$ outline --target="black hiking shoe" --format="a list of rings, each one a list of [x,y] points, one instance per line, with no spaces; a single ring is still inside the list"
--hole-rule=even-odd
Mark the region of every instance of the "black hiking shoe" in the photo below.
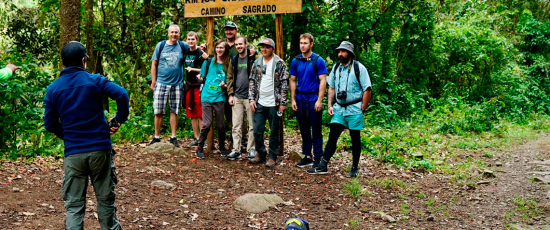
[[[240,152],[233,151],[227,156],[227,160],[231,160],[231,161],[239,159],[243,158],[242,157]]]
[[[157,143],[159,143],[161,141],[160,138],[153,138],[151,142],[148,144],[151,145]]]
[[[317,158],[314,158],[313,164],[312,168],[317,168],[321,160],[321,157]]]
[[[220,151],[220,155],[223,157],[227,157],[228,155],[228,151],[225,149],[221,149]]]
[[[200,148],[200,146],[196,152],[196,157],[199,159],[204,159],[205,157],[204,153],[203,148]]]
[[[328,162],[323,159],[322,159],[319,164],[316,168],[312,168],[308,170],[307,171],[308,174],[328,174],[328,170],[327,166]]]
[[[194,138],[190,144],[187,146],[190,147],[198,146],[198,139]]]
[[[308,156],[304,156],[304,158],[303,158],[297,163],[294,165],[300,168],[302,168],[313,165],[314,163],[314,161]]]
[[[175,147],[179,148],[179,145],[176,137],[172,137],[171,139],[170,137],[170,143],[172,143]]]
[[[349,172],[348,177],[353,178],[358,176],[359,172],[358,168],[356,167],[352,167],[351,171]]]

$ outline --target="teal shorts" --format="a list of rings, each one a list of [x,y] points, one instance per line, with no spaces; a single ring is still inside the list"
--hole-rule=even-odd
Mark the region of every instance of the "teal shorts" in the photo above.
[[[344,116],[340,114],[335,113],[331,119],[331,123],[336,123],[341,124],[347,128],[347,129],[354,130],[362,130],[364,127],[364,123],[363,118],[364,118],[363,114],[358,114],[354,115]]]

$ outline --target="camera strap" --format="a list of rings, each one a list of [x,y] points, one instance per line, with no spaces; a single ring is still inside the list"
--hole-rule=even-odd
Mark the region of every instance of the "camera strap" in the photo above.
[[[347,72],[346,87],[344,91],[345,92],[349,91],[347,90],[349,82],[350,72],[351,74],[352,65],[353,65],[355,72],[357,80],[361,88],[361,84],[359,76],[358,65],[355,60],[352,60],[352,64],[351,62],[348,67],[345,67],[349,70]],[[357,103],[362,102],[362,97],[360,98],[355,100],[347,103],[339,103],[337,97],[336,99],[336,103],[342,107],[346,108],[347,106],[352,105]],[[340,83],[342,72],[340,69],[338,78]],[[336,67],[338,67],[341,65],[338,62]]]

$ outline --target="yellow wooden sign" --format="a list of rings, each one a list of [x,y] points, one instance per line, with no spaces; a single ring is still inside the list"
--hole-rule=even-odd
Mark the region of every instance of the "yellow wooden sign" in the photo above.
[[[185,0],[185,18],[196,17],[213,17],[217,16],[240,15],[274,14],[295,13],[302,13],[302,0]]]

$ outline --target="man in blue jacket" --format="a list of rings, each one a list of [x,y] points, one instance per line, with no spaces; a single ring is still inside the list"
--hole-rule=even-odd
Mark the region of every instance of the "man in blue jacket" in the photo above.
[[[101,229],[122,229],[116,216],[115,195],[115,186],[117,181],[113,159],[112,145],[110,135],[115,133],[120,125],[127,120],[129,113],[129,99],[126,90],[100,75],[88,73],[85,69],[85,63],[88,57],[84,47],[80,42],[72,41],[63,47],[61,53],[63,65],[67,68],[62,70],[58,79],[48,86],[46,96],[44,100],[45,106],[44,122],[46,129],[64,141],[65,148],[64,155],[64,171],[62,193],[67,213],[65,224],[65,229],[83,229],[83,220],[85,212],[86,194],[89,177],[93,185],[98,204],[98,216]],[[106,95],[117,102],[117,114],[107,122],[103,110],[102,95]]]

